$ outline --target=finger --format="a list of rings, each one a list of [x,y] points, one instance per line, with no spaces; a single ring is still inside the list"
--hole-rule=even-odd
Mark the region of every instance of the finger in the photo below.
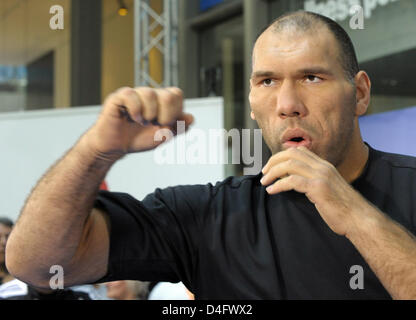
[[[134,89],[125,87],[118,90],[113,94],[108,97],[104,103],[103,113],[106,114],[117,117],[121,117],[126,119],[126,121],[135,121],[140,123],[142,118],[141,113],[142,104],[139,97]]]
[[[183,111],[183,97],[181,93],[180,89],[176,88],[177,89],[170,88],[168,89],[157,89],[156,91],[158,96],[158,100],[159,104],[157,120],[162,125],[171,125],[182,115]]]
[[[143,106],[142,111],[142,116],[144,121],[153,121],[157,119],[158,107],[158,97],[156,92],[154,89],[146,87],[141,87],[135,89],[140,98],[141,101]]]
[[[184,97],[184,94],[182,90],[180,88],[176,87],[167,87],[164,89],[170,92],[175,95],[181,99],[185,98]]]
[[[277,181],[273,184],[266,188],[266,191],[270,194],[276,194],[287,191],[294,190],[301,193],[307,193],[308,191],[308,179],[304,177],[296,175],[291,175],[289,176]]]
[[[172,132],[174,137],[175,136],[184,133],[189,130],[190,126],[194,123],[194,118],[191,114],[185,113],[183,113],[179,118],[178,120],[173,122],[172,124],[165,126],[159,126],[163,129],[168,129]]]
[[[326,161],[324,160],[316,154],[310,150],[306,147],[304,146],[300,146],[302,147],[297,147],[297,150],[301,151],[302,152],[303,152],[308,155],[312,158],[316,159],[318,161]]]
[[[263,174],[266,174],[270,169],[271,168],[278,164],[282,162],[288,161],[290,159],[294,159],[302,161],[310,165],[311,167],[316,168],[319,164],[318,160],[314,157],[313,158],[310,154],[298,149],[299,148],[290,148],[290,149],[280,152],[276,154],[271,157],[263,168],[262,170]],[[318,159],[320,159],[319,156]]]
[[[274,166],[270,169],[268,171],[263,177],[260,181],[263,185],[268,185],[277,179],[282,178],[288,175],[297,175],[302,176],[306,178],[313,178],[314,174],[314,170],[311,166],[300,160],[297,160],[292,158],[284,162],[278,164]]]

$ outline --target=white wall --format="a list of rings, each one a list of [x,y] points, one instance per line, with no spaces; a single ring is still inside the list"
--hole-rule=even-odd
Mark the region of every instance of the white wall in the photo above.
[[[2,199],[0,203],[0,216],[7,216],[14,220],[17,218],[25,200],[36,183],[47,169],[67,151],[94,122],[101,107],[84,107],[68,109],[24,112],[0,115],[0,192]],[[140,199],[158,187],[181,184],[213,183],[224,179],[224,166],[220,163],[213,165],[156,165],[154,159],[154,151],[145,153],[133,154],[128,156],[116,163],[109,173],[106,180],[109,186],[110,190],[127,192]],[[185,110],[193,114],[196,120],[195,124],[187,134],[179,137],[169,143],[179,143],[180,139],[185,139],[192,135],[193,130],[200,129],[206,132],[210,129],[223,129],[223,98],[209,98],[207,99],[193,99],[185,101]],[[188,146],[193,142],[187,141]],[[221,145],[224,149],[224,140]]]

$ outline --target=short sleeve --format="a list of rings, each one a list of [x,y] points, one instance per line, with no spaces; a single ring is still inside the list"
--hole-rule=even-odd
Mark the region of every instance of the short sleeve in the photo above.
[[[194,271],[196,254],[198,247],[198,237],[202,223],[202,218],[209,209],[212,190],[212,185],[181,186],[157,189],[140,201],[125,193],[100,191],[95,202],[95,207],[107,213],[110,221],[110,249],[107,274],[96,283],[126,279],[132,280],[153,281],[184,282],[187,287],[191,289]]]

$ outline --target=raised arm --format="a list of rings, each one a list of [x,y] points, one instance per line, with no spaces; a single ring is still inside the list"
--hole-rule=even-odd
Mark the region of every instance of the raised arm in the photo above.
[[[32,191],[8,240],[6,251],[6,264],[10,273],[25,282],[40,288],[48,288],[51,276],[49,272],[52,265],[62,265],[64,272],[64,286],[70,286],[95,281],[106,274],[109,249],[109,232],[111,227],[105,213],[93,208],[100,184],[113,164],[128,153],[137,152],[153,149],[165,141],[154,141],[155,133],[161,129],[171,129],[175,135],[176,120],[185,121],[186,128],[194,121],[191,115],[183,113],[183,101],[181,89],[175,88],[161,89],[139,88],[122,88],[107,98],[96,122],[62,158],[46,172]]]

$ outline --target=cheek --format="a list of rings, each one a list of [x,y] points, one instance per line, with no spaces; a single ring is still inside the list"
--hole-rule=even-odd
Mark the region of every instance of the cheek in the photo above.
[[[272,115],[274,109],[275,103],[274,95],[268,93],[263,90],[259,89],[253,89],[249,96],[249,102],[255,118],[259,124],[264,124],[265,120],[269,119]]]
[[[319,148],[331,148],[335,145],[339,146],[346,142],[346,140],[351,133],[351,129],[353,124],[354,118],[353,112],[350,105],[346,104],[341,101],[332,101],[332,109],[328,108],[325,112],[320,113],[315,116],[315,118],[317,121],[317,125],[316,129],[321,132],[317,132],[323,142]]]

